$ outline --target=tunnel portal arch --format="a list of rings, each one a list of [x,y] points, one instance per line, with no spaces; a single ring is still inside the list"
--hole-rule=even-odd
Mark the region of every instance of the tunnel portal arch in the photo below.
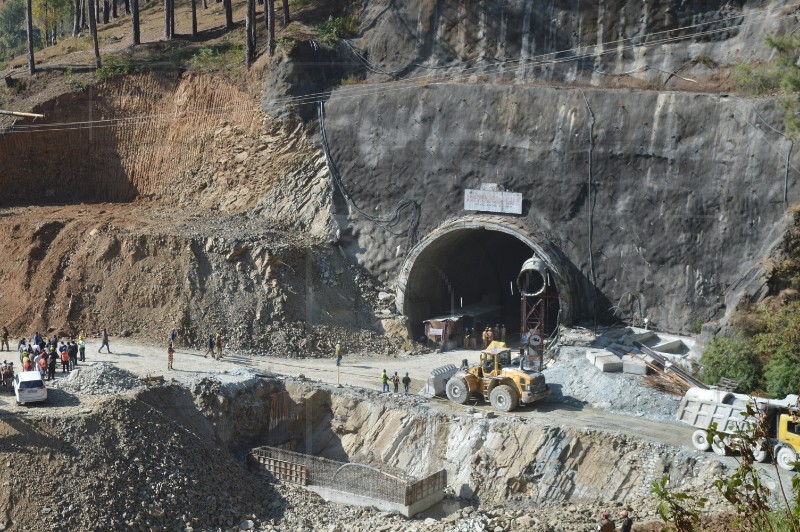
[[[523,263],[534,256],[542,260],[551,274],[558,297],[559,323],[571,323],[573,309],[570,286],[565,260],[559,249],[526,223],[524,219],[487,215],[468,215],[448,220],[431,231],[413,247],[404,261],[397,279],[396,294],[397,311],[408,318],[410,331],[416,335],[420,334],[422,320],[430,318],[442,308],[431,308],[430,300],[436,298],[430,291],[448,291],[452,308],[459,308],[461,304],[459,292],[465,290],[471,295],[473,300],[464,302],[465,306],[476,298],[474,283],[491,283],[500,278],[507,284],[512,277],[513,287],[498,286],[495,291],[505,292],[503,306],[508,313],[515,313],[518,325],[520,301],[516,280]],[[496,255],[497,260],[480,260],[487,255]],[[440,300],[448,295],[440,293]]]

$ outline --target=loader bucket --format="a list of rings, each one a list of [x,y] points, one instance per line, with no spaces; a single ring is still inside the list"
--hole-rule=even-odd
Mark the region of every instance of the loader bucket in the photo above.
[[[458,372],[458,368],[453,364],[449,364],[435,369],[432,371],[419,395],[426,397],[432,397],[446,394],[445,393],[445,387],[448,380]]]

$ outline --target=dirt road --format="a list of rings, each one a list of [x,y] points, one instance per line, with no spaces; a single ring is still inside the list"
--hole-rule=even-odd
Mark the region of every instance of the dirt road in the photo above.
[[[160,375],[187,383],[200,376],[244,368],[263,373],[269,372],[292,376],[302,374],[307,378],[329,383],[380,390],[380,373],[385,368],[390,375],[396,370],[402,376],[407,370],[412,378],[411,393],[418,393],[432,369],[448,364],[459,365],[464,358],[474,362],[478,357],[478,351],[462,350],[411,357],[374,357],[349,355],[345,356],[341,367],[337,368],[333,356],[325,359],[294,359],[234,353],[226,353],[219,362],[210,356],[205,357],[203,351],[178,345],[172,371],[167,371],[167,355],[165,346],[147,345],[112,337],[110,342],[112,353],[98,353],[99,340],[88,339],[86,363],[109,362],[140,376]],[[633,438],[689,448],[691,429],[676,423],[661,423],[645,419],[611,413],[600,409],[552,401],[544,401],[532,406],[522,408],[510,415],[538,418],[543,424],[620,433]],[[87,398],[72,396],[60,390],[51,390],[52,404],[56,406],[84,409],[90,407]],[[13,394],[5,393],[0,400],[6,402],[2,409],[13,413],[27,412],[32,414],[47,411],[44,407],[21,407],[14,404]],[[488,411],[492,408],[479,403],[466,408],[445,401],[435,399],[431,401],[439,408],[450,410],[469,408]],[[15,360],[16,351],[0,357]],[[60,369],[55,376],[63,378]]]

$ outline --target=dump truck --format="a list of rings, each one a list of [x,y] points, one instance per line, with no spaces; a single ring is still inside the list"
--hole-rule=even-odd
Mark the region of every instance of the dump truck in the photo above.
[[[792,470],[796,461],[800,460],[800,418],[798,414],[798,395],[789,395],[783,399],[766,399],[721,390],[694,388],[688,390],[681,401],[676,416],[678,420],[697,428],[692,437],[693,447],[704,452],[710,448],[717,454],[724,455],[728,453],[731,442],[740,429],[751,430],[758,419],[744,417],[750,403],[766,424],[767,433],[771,435],[768,439],[758,442],[753,450],[755,459],[759,461],[765,461],[769,458],[771,450],[777,464],[784,469]],[[716,423],[716,430],[726,435],[722,438],[716,437],[709,443],[708,430],[712,423]]]
[[[525,365],[526,357],[520,357],[516,364],[512,363],[512,350],[506,347],[495,347],[482,351],[479,364],[469,366],[465,363],[446,383],[445,390],[447,397],[455,403],[464,404],[473,396],[478,396],[489,402],[495,409],[506,412],[516,409],[519,404],[530,404],[550,395],[550,390],[546,383],[544,375]]]

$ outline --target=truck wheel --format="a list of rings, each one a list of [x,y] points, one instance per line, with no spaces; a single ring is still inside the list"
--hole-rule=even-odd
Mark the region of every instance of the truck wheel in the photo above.
[[[794,469],[794,462],[796,462],[798,458],[796,452],[788,446],[784,445],[777,450],[775,458],[776,458],[777,465],[786,470],[790,471]]]
[[[751,449],[755,462],[766,462],[769,457],[769,454],[766,440],[760,440],[753,445]]]
[[[729,453],[729,448],[725,439],[722,439],[716,436],[715,436],[711,443],[711,448],[713,452],[721,456],[727,456]]]
[[[513,411],[518,405],[518,397],[514,389],[507,385],[498,385],[490,392],[490,401],[493,407],[499,411],[508,412]]]
[[[711,446],[707,439],[707,431],[700,429],[694,432],[692,436],[692,443],[695,448],[700,451],[707,451]]]
[[[468,386],[465,380],[461,378],[451,378],[446,385],[446,395],[452,402],[463,405],[467,403],[470,394]]]

